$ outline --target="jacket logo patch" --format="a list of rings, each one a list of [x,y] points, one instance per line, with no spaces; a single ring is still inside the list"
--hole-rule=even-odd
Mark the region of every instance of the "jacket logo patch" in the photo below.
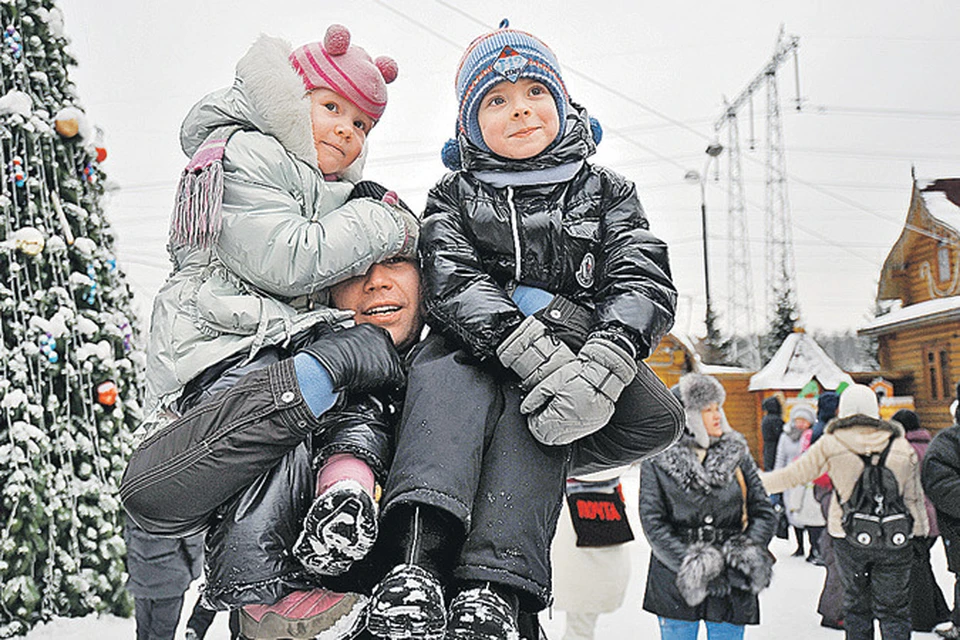
[[[515,83],[521,72],[527,65],[529,60],[509,46],[504,46],[493,65],[492,66],[495,72],[503,76],[512,83]]]
[[[594,277],[595,259],[592,253],[587,252],[584,256],[578,269],[575,275],[577,281],[583,288],[588,288],[594,285]]]

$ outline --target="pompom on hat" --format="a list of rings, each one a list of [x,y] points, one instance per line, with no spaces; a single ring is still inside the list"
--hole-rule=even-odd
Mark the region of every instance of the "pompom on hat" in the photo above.
[[[481,100],[490,88],[503,81],[515,82],[521,78],[530,78],[543,83],[551,93],[556,104],[560,123],[564,122],[568,108],[569,98],[566,87],[561,76],[558,60],[550,48],[535,36],[525,32],[509,28],[509,21],[504,19],[497,30],[478,37],[468,46],[459,63],[456,79],[456,90],[459,107],[457,126],[458,133],[465,133],[473,144],[486,151],[490,151],[483,139],[477,116]]]
[[[290,62],[302,79],[307,92],[324,87],[344,97],[375,121],[381,118],[387,103],[386,85],[394,81],[398,73],[397,63],[391,58],[382,55],[373,60],[363,48],[352,44],[349,30],[342,25],[334,24],[328,28],[323,41],[306,44],[294,50],[290,56]]]

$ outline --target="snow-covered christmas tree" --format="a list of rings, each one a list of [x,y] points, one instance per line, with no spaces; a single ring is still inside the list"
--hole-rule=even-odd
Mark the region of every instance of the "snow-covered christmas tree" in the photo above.
[[[131,449],[131,432],[141,418],[142,354],[138,351],[130,291],[115,261],[115,239],[102,209],[105,176],[100,166],[107,154],[80,105],[67,71],[74,61],[67,52],[62,15],[51,0],[0,0],[0,245],[0,549],[0,638],[23,634],[37,622],[55,616],[80,616],[92,612],[130,613],[131,602],[123,586],[125,577],[121,506],[116,496],[119,480]]]

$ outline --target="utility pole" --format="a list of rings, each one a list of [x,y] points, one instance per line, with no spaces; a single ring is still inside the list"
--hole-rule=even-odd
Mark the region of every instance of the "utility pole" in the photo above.
[[[795,36],[785,36],[782,25],[773,56],[734,99],[727,103],[723,113],[713,124],[718,138],[723,128],[727,127],[729,160],[728,171],[728,320],[734,343],[734,355],[744,366],[759,367],[761,363],[759,345],[754,328],[753,283],[750,262],[748,229],[740,151],[738,116],[745,105],[749,107],[752,140],[753,95],[762,87],[767,88],[767,135],[765,229],[765,301],[769,308],[771,297],[768,291],[774,282],[792,292],[796,292],[791,226],[787,201],[786,177],[782,129],[776,76],[780,67],[792,53],[797,71],[797,109],[800,109],[798,64],[796,54],[800,39]],[[747,339],[744,345],[738,345],[737,337]]]

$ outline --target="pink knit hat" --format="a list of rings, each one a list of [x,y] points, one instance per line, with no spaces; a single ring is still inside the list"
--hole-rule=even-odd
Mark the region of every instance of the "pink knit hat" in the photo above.
[[[322,43],[317,42],[304,45],[291,52],[290,62],[300,75],[308,91],[320,88],[327,88],[341,95],[374,120],[379,120],[385,109],[387,101],[386,85],[396,79],[398,70],[397,63],[391,58],[382,55],[373,61],[364,49],[350,45],[350,32],[342,25],[334,24],[329,27]]]

